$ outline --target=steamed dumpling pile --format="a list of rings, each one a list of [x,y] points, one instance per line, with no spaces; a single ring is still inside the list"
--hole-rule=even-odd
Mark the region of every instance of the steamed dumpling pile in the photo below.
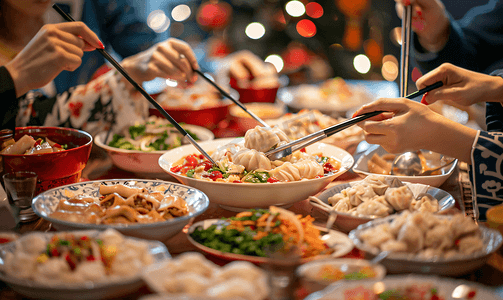
[[[201,254],[197,252],[188,252],[180,255],[175,259],[171,260],[164,264],[160,270],[156,270],[156,281],[160,280],[164,292],[171,294],[187,294],[204,298],[233,299],[258,300],[265,299],[268,295],[267,277],[265,272],[251,263],[244,261],[235,261],[221,267],[208,260]]]
[[[349,187],[327,199],[329,203],[335,211],[352,214],[358,216],[369,216],[384,217],[394,213],[406,210],[428,212],[437,212],[439,208],[438,200],[428,194],[421,194],[421,196],[416,198],[409,186],[394,178],[376,175],[370,175],[363,180],[350,187]]]
[[[459,255],[469,255],[483,250],[484,246],[480,231],[478,225],[470,218],[466,217],[460,213],[450,217],[436,215],[429,212],[413,212],[405,211],[389,223],[385,223],[362,231],[359,237],[365,244],[378,248],[382,251],[398,252],[403,253],[413,253],[424,258],[430,258],[439,257],[448,258]]]

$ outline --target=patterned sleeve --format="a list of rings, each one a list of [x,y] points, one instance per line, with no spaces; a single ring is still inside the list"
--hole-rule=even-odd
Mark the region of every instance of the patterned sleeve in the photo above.
[[[472,154],[472,164],[470,172],[470,177],[472,182],[473,192],[473,204],[475,216],[479,221],[486,221],[486,213],[488,209],[496,205],[503,204],[503,174],[502,170],[503,164],[503,132],[495,132],[479,131],[473,145]]]
[[[113,124],[113,132],[117,132],[137,121],[144,120],[148,113],[148,101],[132,95],[121,79],[121,75],[112,70],[85,85],[76,86],[52,98],[48,98],[37,92],[30,92],[19,100],[19,109],[16,120],[17,126],[54,126],[81,129],[93,135],[106,130]]]

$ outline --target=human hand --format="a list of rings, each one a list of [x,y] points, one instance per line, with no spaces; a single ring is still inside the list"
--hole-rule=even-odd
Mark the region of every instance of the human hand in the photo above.
[[[181,40],[170,38],[165,41],[158,43],[147,50],[124,59],[122,65],[133,79],[138,82],[153,80],[157,77],[168,78],[181,81],[187,81],[192,83],[197,80],[197,74],[192,71],[199,68],[196,57],[189,44]]]
[[[66,23],[52,24],[44,25],[18,55],[11,61],[5,65],[11,76],[14,82],[17,98],[30,90],[42,87],[50,82],[63,70],[72,71],[79,67],[82,61],[83,51],[91,51],[97,48],[104,49],[103,45],[95,33],[88,28],[83,22],[68,22]]]
[[[416,81],[417,88],[421,89],[438,81],[443,81],[443,86],[428,92],[427,96],[423,97],[423,102],[431,104],[439,100],[449,100],[460,105],[469,106],[478,102],[503,102],[503,95],[501,92],[503,89],[503,79],[499,76],[492,76],[472,71],[458,67],[448,63],[444,63],[439,67],[431,71],[424,75]]]
[[[376,101],[364,106],[357,111],[353,116],[379,110],[387,112],[361,122],[358,124],[364,131],[366,141],[371,144],[378,144],[391,153],[399,153],[421,149],[431,149],[431,143],[437,143],[438,141],[432,139],[432,134],[436,131],[438,132],[437,124],[441,116],[435,113],[426,106],[417,102],[403,98],[381,98]]]
[[[400,18],[402,17],[402,13],[404,6],[413,5],[412,24],[412,28],[417,35],[420,43],[423,48],[430,52],[438,52],[444,47],[448,39],[450,31],[450,25],[444,5],[440,0],[395,0],[397,13]]]
[[[266,63],[260,58],[248,50],[242,50],[228,56],[228,62],[229,68],[228,72],[230,77],[235,79],[238,87],[246,88],[252,85],[258,85],[262,87],[273,85],[277,86],[279,84],[277,80],[277,72],[275,68],[272,64]]]

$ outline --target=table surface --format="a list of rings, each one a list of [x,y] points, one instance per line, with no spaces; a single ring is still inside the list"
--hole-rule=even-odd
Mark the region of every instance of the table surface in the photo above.
[[[82,174],[83,180],[92,180],[126,178],[137,178],[135,174],[124,171],[114,166],[107,154],[94,146],[88,163]],[[472,273],[457,278],[480,283],[490,287],[498,288],[503,287],[503,257],[499,251],[492,255],[486,265]],[[463,169],[456,168],[455,172],[440,188],[447,191],[456,199],[457,205],[456,209],[464,211],[464,202],[470,202],[464,199],[466,184],[462,184],[467,180],[466,173]],[[186,233],[189,224],[183,231],[170,239],[164,242],[172,256],[176,257],[178,254],[189,251],[199,251],[195,246],[191,244],[187,238]],[[310,215],[314,217],[316,223],[325,223],[328,217],[319,210],[310,205],[308,199],[294,204],[288,209],[297,214]],[[214,203],[210,203],[208,209],[193,221],[196,222],[201,220],[234,216],[236,213],[224,209]],[[33,231],[53,231],[50,222],[40,219],[37,221],[21,225],[17,228],[17,232],[22,233]],[[0,299],[23,299],[23,297],[10,289],[6,284],[0,281]],[[349,171],[327,186],[326,189],[334,185],[361,179],[354,173]],[[130,295],[126,298],[122,297],[121,299],[137,299],[142,295],[151,293],[145,285],[137,293]],[[363,254],[359,250],[355,249],[346,257],[363,258]],[[226,263],[204,254],[210,259],[216,263],[222,265]],[[466,212],[470,214],[469,207]]]

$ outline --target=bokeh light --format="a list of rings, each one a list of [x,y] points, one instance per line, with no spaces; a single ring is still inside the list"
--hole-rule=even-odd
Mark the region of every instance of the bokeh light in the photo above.
[[[306,14],[310,17],[316,19],[322,17],[324,13],[323,7],[318,3],[316,2],[310,2],[305,6],[306,10]]]
[[[178,82],[175,80],[170,79],[166,79],[166,85],[170,87],[174,87],[178,86]]]
[[[299,17],[303,15],[306,11],[306,9],[303,3],[297,0],[291,0],[293,1],[289,1],[285,6],[285,10],[290,16],[295,17]]]
[[[155,10],[150,13],[147,19],[147,23],[150,28],[156,32],[159,33],[163,32],[167,30],[170,24],[170,20],[162,10]]]
[[[182,4],[177,6],[172,10],[171,15],[174,21],[182,22],[186,20],[190,17],[191,13],[191,10],[189,6],[184,4]]]
[[[317,32],[316,25],[311,21],[306,19],[302,19],[304,20],[299,21],[296,26],[296,29],[299,34],[304,37],[313,37],[316,33]]]
[[[258,22],[254,22],[247,25],[247,26],[245,30],[246,35],[250,38],[253,39],[259,39],[264,36],[265,32],[265,26]]]
[[[278,73],[281,72],[284,66],[284,62],[280,55],[274,54],[273,54],[266,57],[265,62],[271,63],[276,69]]]
[[[365,55],[364,54],[360,54],[354,57],[353,63],[354,67],[359,73],[364,74],[368,73],[371,67],[371,63],[369,58]]]
[[[398,61],[396,57],[392,55],[385,55],[382,60],[382,64],[381,73],[384,79],[388,81],[393,81],[397,78],[399,73],[398,66]]]

